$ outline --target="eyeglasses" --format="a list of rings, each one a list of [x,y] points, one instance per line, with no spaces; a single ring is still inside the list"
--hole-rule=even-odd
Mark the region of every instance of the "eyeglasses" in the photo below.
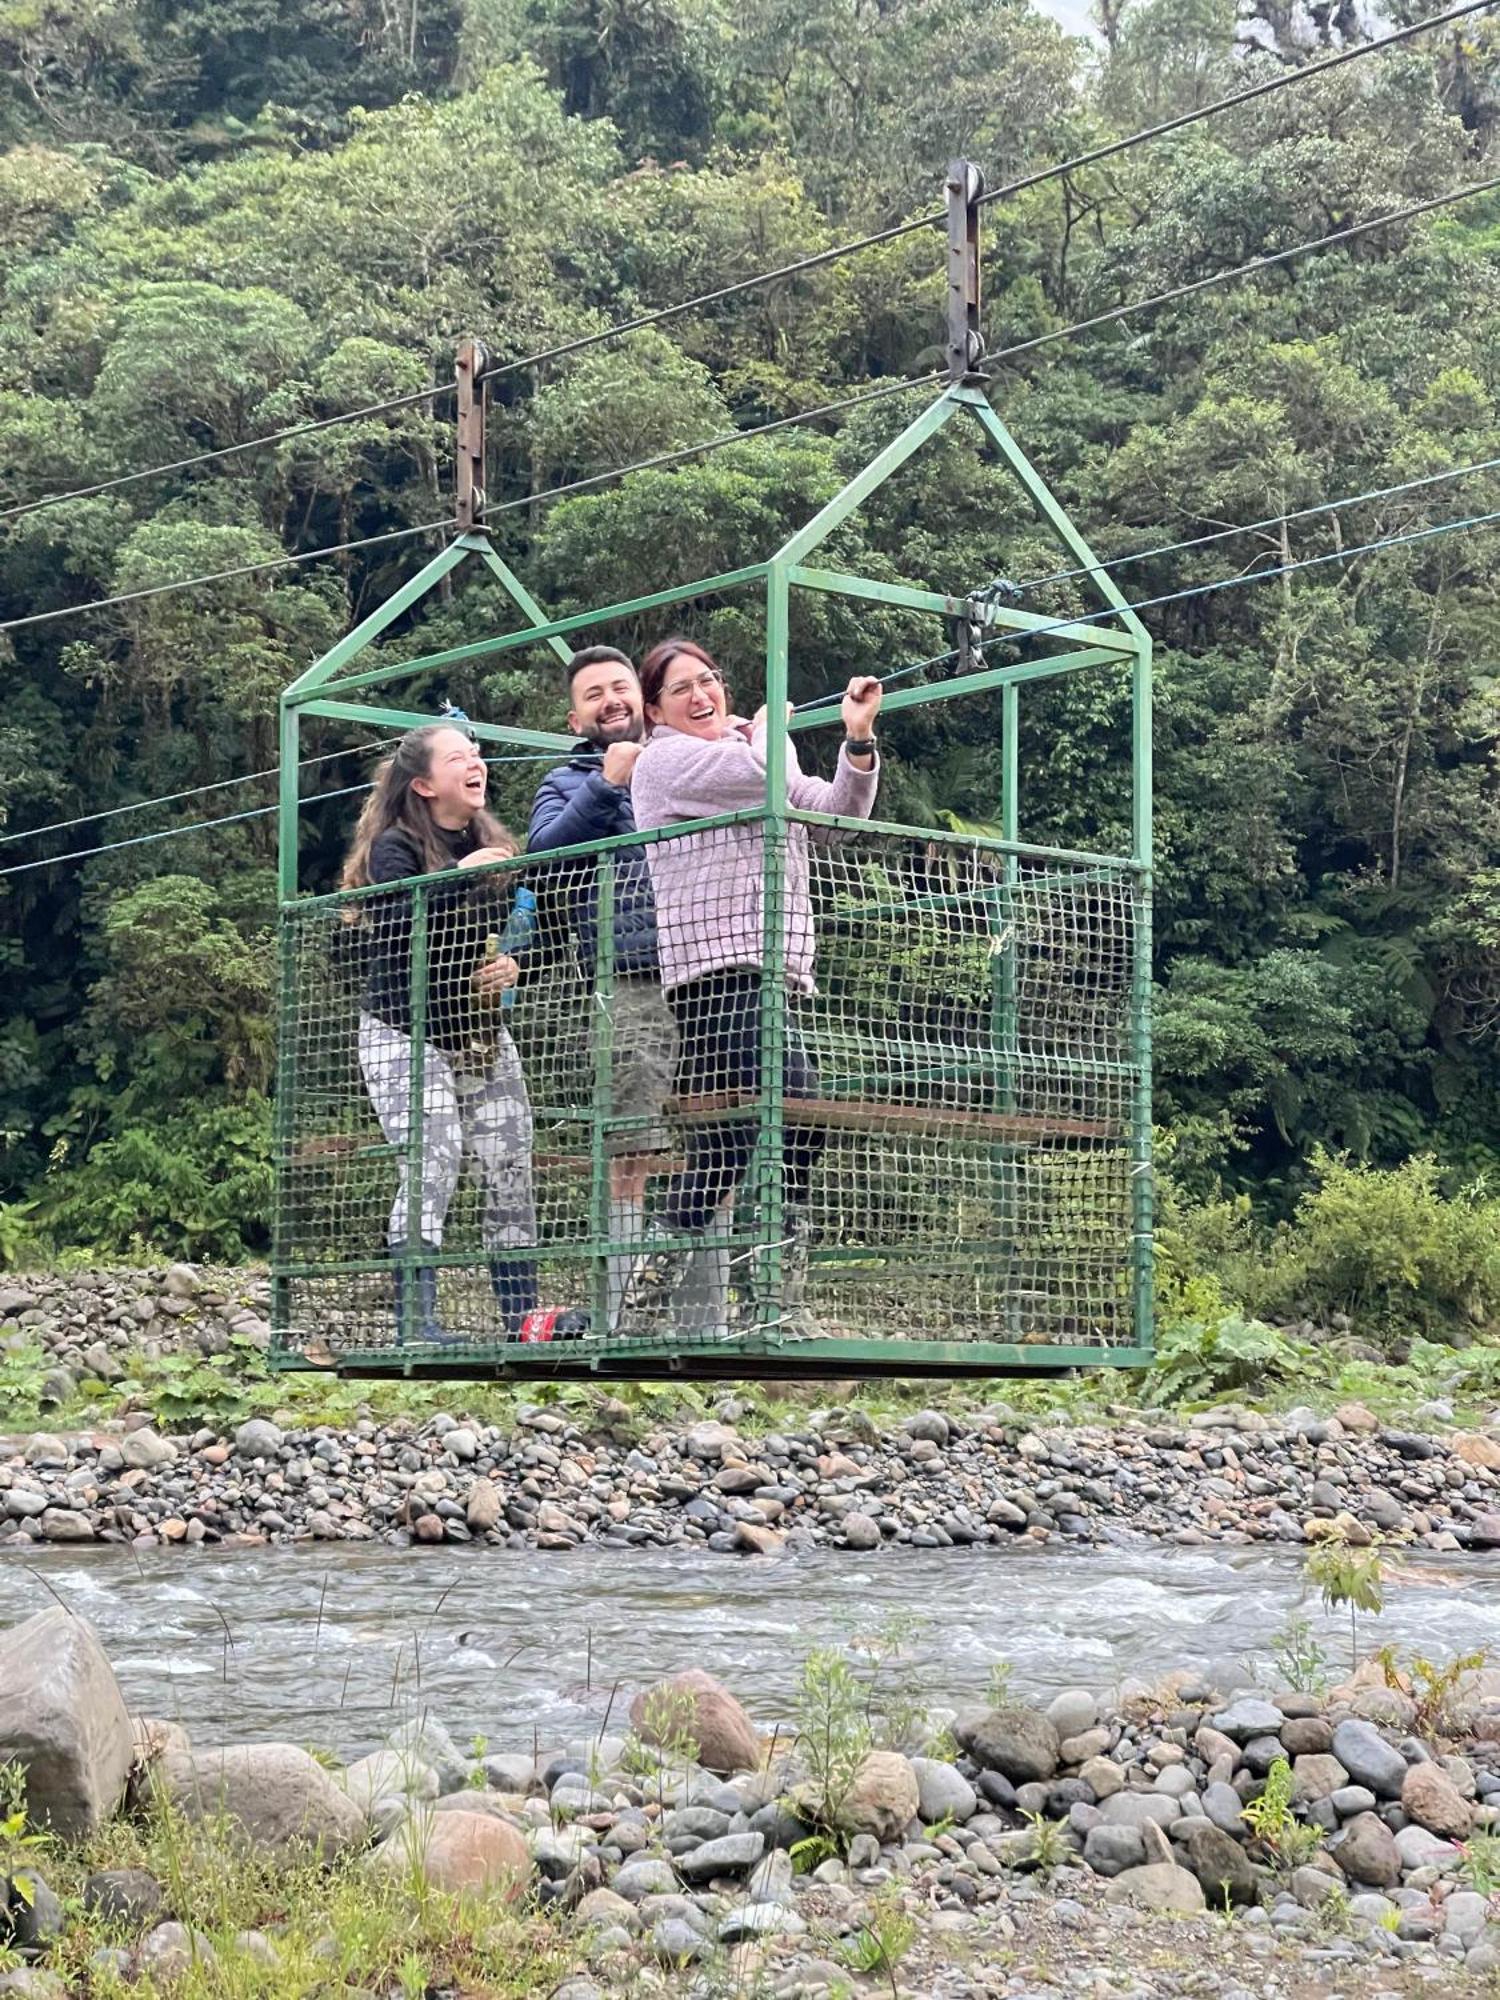
[[[715,687],[724,685],[724,675],[716,669],[706,669],[690,680],[677,682],[663,690],[662,699],[677,700],[685,698],[696,692],[710,695]]]

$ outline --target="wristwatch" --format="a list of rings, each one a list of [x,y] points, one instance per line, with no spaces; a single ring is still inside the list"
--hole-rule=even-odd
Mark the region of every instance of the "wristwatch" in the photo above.
[[[859,739],[846,735],[843,746],[846,752],[852,755],[873,755],[876,750],[876,740],[872,737]]]

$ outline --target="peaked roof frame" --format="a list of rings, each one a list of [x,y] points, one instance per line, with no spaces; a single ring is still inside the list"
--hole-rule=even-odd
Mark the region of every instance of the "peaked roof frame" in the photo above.
[[[462,533],[283,691],[280,707],[280,889],[284,902],[298,897],[299,742],[304,718],[357,722],[402,730],[432,721],[432,712],[386,705],[371,693],[413,676],[544,643],[566,664],[571,636],[629,616],[762,582],[767,600],[768,811],[786,811],[786,736],[836,721],[840,704],[832,699],[785,720],[790,592],[798,589],[929,613],[984,629],[1056,637],[1060,649],[1040,659],[958,674],[939,683],[892,690],[883,703],[888,712],[997,689],[1003,690],[1003,836],[1018,840],[1017,695],[1022,684],[1095,666],[1130,663],[1132,698],[1132,829],[1130,862],[1146,871],[1151,861],[1150,636],[1065,510],[1000,419],[983,388],[973,379],[949,384],[823,507],[764,561],[563,618],[550,618],[481,530]],[[1086,616],[1065,620],[814,566],[809,561],[827,538],[949,423],[968,416],[979,425],[1050,531],[1103,601],[1104,625]],[[358,664],[374,644],[446,579],[475,559],[497,582],[524,622],[492,637],[373,666]],[[565,753],[572,739],[561,734],[475,721],[470,726],[481,741]]]

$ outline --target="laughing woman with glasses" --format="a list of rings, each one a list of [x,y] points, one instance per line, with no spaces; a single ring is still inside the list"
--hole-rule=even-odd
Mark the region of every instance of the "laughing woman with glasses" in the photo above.
[[[755,1092],[760,1082],[760,1008],[763,969],[764,827],[758,823],[706,830],[656,844],[648,851],[656,904],[662,982],[680,1031],[675,1088],[679,1097]],[[658,644],[642,662],[640,678],[650,736],[632,775],[636,828],[652,829],[764,805],[766,798],[766,709],[748,723],[731,715],[724,676],[712,658],[692,641],[674,637]],[[831,781],[802,772],[791,740],[787,741],[786,798],[793,809],[865,819],[873,809],[879,777],[873,729],[883,690],[877,678],[851,679],[841,707],[846,737]],[[746,1118],[690,1127],[684,1170],[670,1182],[662,1207],[658,1229],[667,1238],[701,1234],[743,1178],[755,1148],[755,1120]],[[824,1141],[815,1130],[788,1128],[783,1149],[786,1233],[781,1303],[785,1330],[811,1338],[818,1332],[804,1305],[809,1239],[807,1204],[811,1170]],[[794,998],[815,991],[807,827],[787,829],[783,906],[784,967],[787,989]],[[691,1252],[648,1244],[628,1286],[621,1328],[644,1332],[664,1325]],[[789,1019],[783,1073],[786,1096],[815,1096],[817,1075]]]

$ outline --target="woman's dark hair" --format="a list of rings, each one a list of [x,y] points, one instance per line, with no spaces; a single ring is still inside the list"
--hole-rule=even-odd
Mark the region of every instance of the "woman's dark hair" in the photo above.
[[[681,636],[674,636],[662,640],[647,653],[641,664],[639,675],[644,703],[658,705],[669,668],[677,657],[686,655],[706,666],[722,678],[722,670],[708,652],[695,641]]]
[[[378,766],[373,787],[359,817],[341,877],[341,887],[348,889],[370,885],[369,856],[375,841],[385,832],[396,828],[409,838],[421,859],[423,873],[434,873],[452,867],[452,851],[433,815],[430,802],[413,790],[413,781],[430,775],[435,737],[457,725],[439,722],[418,727],[401,738],[393,754]],[[488,810],[480,809],[468,823],[477,844],[520,850],[513,836]]]

